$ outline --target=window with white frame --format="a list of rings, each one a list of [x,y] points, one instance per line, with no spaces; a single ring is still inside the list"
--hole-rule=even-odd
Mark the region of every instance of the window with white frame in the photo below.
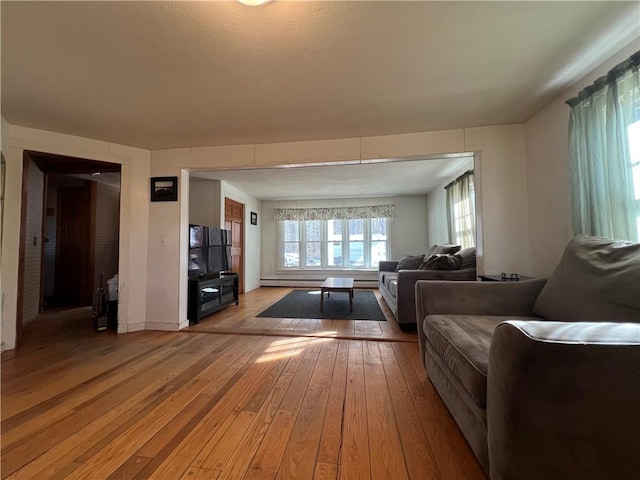
[[[635,242],[640,241],[640,52],[636,52],[630,58],[619,64],[566,102],[571,108],[569,119],[570,189],[572,212],[572,226],[574,234],[582,233],[590,235]]]
[[[473,169],[466,172],[455,180],[446,186],[447,210],[447,214],[449,234],[449,243],[459,245],[463,248],[471,247],[475,246],[475,195],[474,178]]]
[[[288,220],[280,221],[280,237],[279,248],[282,268],[303,269],[377,269],[379,261],[386,260],[389,249],[389,225],[388,218],[353,218],[351,219],[305,220]]]

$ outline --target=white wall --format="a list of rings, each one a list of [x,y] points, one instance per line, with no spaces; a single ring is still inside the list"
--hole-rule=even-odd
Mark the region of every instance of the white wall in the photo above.
[[[592,83],[599,77],[606,74],[610,69],[627,58],[638,50],[640,43],[636,40],[588,74],[526,122],[527,181],[529,202],[529,216],[532,274],[536,276],[549,276],[557,264],[568,241],[572,238],[569,186],[568,126],[570,109],[564,102]]]
[[[416,255],[425,253],[427,249],[426,196],[408,196],[365,198],[283,201],[262,202],[262,279],[269,280],[293,279],[308,280],[327,277],[328,272],[300,271],[292,272],[278,271],[278,225],[273,216],[275,208],[318,208],[341,207],[394,204],[396,215],[393,220],[392,235],[390,242],[390,259],[397,259],[404,255]],[[353,270],[354,278],[362,280],[377,280],[377,273]],[[344,274],[344,269],[337,272]]]
[[[465,130],[465,146],[467,150],[479,152],[480,162],[480,169],[474,169],[474,179],[476,183],[476,205],[480,226],[478,230],[479,242],[482,246],[482,259],[478,266],[479,274],[493,274],[506,272],[530,275],[531,271],[528,218],[528,206],[524,124],[472,128]]]
[[[95,238],[95,249],[94,288],[101,285],[106,287],[106,282],[118,273],[119,230],[120,210],[120,189],[115,186],[97,182],[96,189],[96,208],[95,215],[96,219]],[[102,277],[102,285],[100,282]]]
[[[21,192],[23,150],[29,150],[121,164],[122,172],[120,226],[121,224],[119,269],[120,277],[119,308],[119,331],[124,332],[143,328],[146,315],[145,306],[147,274],[146,250],[148,230],[149,166],[150,152],[140,149],[67,135],[10,125],[3,121],[2,148],[7,162],[2,244],[2,292],[4,299],[2,306],[2,348],[15,348],[16,336],[17,290],[20,216],[22,197]]]
[[[468,163],[461,167],[444,181],[432,190],[427,196],[427,220],[428,242],[429,245],[439,244],[438,245],[449,243],[446,196],[446,191],[444,187],[469,170],[474,168],[473,158],[469,158]]]
[[[220,196],[221,188],[219,180],[208,180],[196,179],[190,176],[189,187],[189,224],[217,226],[224,227],[220,223]]]
[[[24,276],[23,311],[23,326],[31,323],[39,313],[41,260],[42,246],[42,222],[43,204],[44,174],[33,161],[29,160],[27,187],[30,193],[27,198],[27,208],[26,229],[24,243]]]

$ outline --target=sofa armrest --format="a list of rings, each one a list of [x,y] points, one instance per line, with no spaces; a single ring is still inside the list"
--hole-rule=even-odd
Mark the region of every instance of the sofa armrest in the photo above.
[[[380,261],[378,266],[378,270],[381,271],[388,271],[395,272],[396,269],[399,263],[398,261]]]
[[[640,470],[640,455],[637,450],[640,439],[640,324],[614,323],[510,321],[498,325],[492,337],[488,371],[487,411],[489,460],[492,479],[584,479],[635,478]]]
[[[396,319],[399,324],[410,324],[415,325],[416,319],[416,296],[415,283],[421,280],[437,281],[464,281],[475,280],[476,276],[476,271],[473,267],[472,269],[456,270],[399,270],[397,274],[396,315]]]
[[[416,283],[417,320],[422,321],[425,316],[437,314],[466,315],[497,315],[520,316],[533,316],[533,306],[540,292],[546,283],[546,279],[536,279],[514,282],[446,282],[438,281],[424,282],[420,281]]]

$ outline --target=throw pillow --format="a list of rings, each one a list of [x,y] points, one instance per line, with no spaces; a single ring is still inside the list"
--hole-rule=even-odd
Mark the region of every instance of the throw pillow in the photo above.
[[[436,253],[436,249],[440,248],[439,247],[439,245],[435,244],[430,247],[424,257],[427,258]]]
[[[436,248],[432,253],[433,254],[450,254],[452,255],[460,251],[461,247],[462,246],[458,245],[444,244],[446,245],[441,245]]]
[[[460,269],[465,269],[476,268],[476,252],[475,247],[469,247],[461,250],[454,255],[461,260]]]
[[[639,292],[640,268],[640,243],[635,244],[579,234],[568,244],[558,265],[538,297],[532,310],[535,314],[549,320],[573,321],[640,322],[640,298]]]
[[[425,261],[420,265],[419,270],[455,270],[459,269],[461,264],[462,260],[454,255],[444,254],[433,254]]]
[[[403,256],[400,260],[396,269],[396,272],[400,270],[417,270],[423,261],[424,255],[419,255],[417,256]]]

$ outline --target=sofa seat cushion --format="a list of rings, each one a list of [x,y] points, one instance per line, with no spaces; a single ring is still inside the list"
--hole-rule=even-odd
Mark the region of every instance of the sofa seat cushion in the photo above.
[[[393,272],[388,272],[384,275],[383,279],[383,283],[386,288],[395,296],[396,292],[396,288],[395,287],[392,292],[391,288],[391,284],[393,284],[397,286],[397,273]]]
[[[387,288],[390,294],[395,298],[397,298],[397,281],[398,280],[394,279],[388,282]]]
[[[508,320],[540,320],[536,317],[451,315],[431,315],[426,317],[423,324],[424,332],[427,338],[427,348],[433,348],[433,352],[459,381],[465,389],[474,403],[481,408],[486,408],[487,377],[490,344],[493,331],[499,323]]]

